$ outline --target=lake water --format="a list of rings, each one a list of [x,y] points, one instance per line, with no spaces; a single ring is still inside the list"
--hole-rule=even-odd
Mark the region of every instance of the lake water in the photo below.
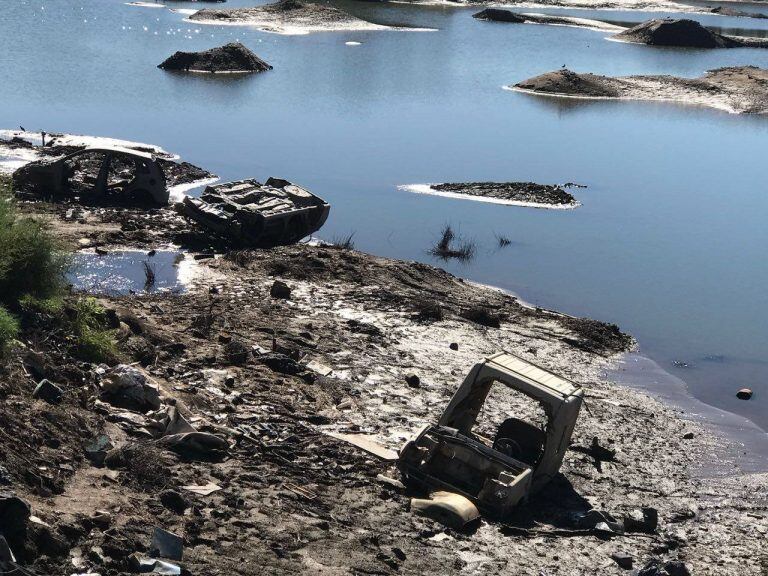
[[[117,0],[16,0],[4,3],[0,29],[0,127],[105,135],[157,144],[226,178],[281,176],[305,185],[332,203],[331,217],[320,235],[328,239],[353,232],[357,248],[381,255],[433,262],[427,251],[446,221],[478,245],[477,259],[467,264],[440,264],[463,276],[514,291],[534,304],[617,323],[639,339],[642,351],[686,382],[695,397],[768,426],[768,265],[767,118],[730,115],[716,110],[663,103],[558,100],[505,91],[501,87],[559,67],[606,74],[660,73],[693,76],[718,66],[751,64],[768,68],[768,49],[682,50],[653,48],[605,41],[605,33],[574,28],[490,23],[473,20],[471,8],[344,2],[341,6],[379,23],[437,28],[436,32],[375,31],[282,36],[236,27],[202,26],[164,8],[135,8]],[[573,211],[535,210],[413,194],[396,189],[403,184],[469,180],[528,180],[546,183],[577,182],[589,186],[574,192],[584,205]],[[246,77],[214,77],[165,73],[155,66],[175,51],[210,48],[238,38],[275,68],[268,73]],[[750,35],[768,35],[768,20],[697,16],[703,23]],[[635,23],[659,14],[549,10],[558,13]],[[737,401],[734,391],[747,385],[755,390],[753,401]],[[513,244],[498,250],[496,234],[506,235]],[[172,1],[173,8],[200,8],[199,4]],[[257,1],[229,0],[227,6],[252,5]],[[767,12],[763,4],[745,8]]]

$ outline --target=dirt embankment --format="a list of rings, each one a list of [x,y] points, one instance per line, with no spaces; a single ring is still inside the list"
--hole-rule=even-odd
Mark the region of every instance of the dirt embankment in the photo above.
[[[170,530],[183,538],[185,568],[189,574],[526,574],[627,574],[622,566],[649,567],[645,574],[760,574],[760,542],[767,532],[765,476],[733,477],[732,463],[722,455],[736,452],[652,399],[600,379],[612,354],[632,344],[615,326],[524,306],[500,291],[473,285],[432,266],[386,259],[337,248],[301,245],[200,260],[209,280],[186,294],[102,299],[115,321],[120,352],[155,380],[161,391],[161,415],[113,406],[99,391],[104,379],[99,367],[70,359],[42,316],[25,328],[25,346],[0,368],[2,482],[29,503],[34,519],[12,534],[17,557],[35,574],[96,572],[111,575],[133,573],[131,554],[147,552],[154,526]],[[462,534],[408,511],[410,493],[398,485],[396,469],[324,434],[328,431],[369,433],[391,448],[440,414],[459,382],[478,358],[505,349],[560,373],[585,387],[586,400],[560,477],[512,516]],[[103,208],[75,220],[50,213],[51,222],[62,238],[84,237],[108,250],[117,243],[146,248],[166,241],[177,222],[169,209],[145,213]],[[173,450],[158,436],[156,419],[173,407],[199,430],[226,439],[228,449],[211,454]],[[86,458],[85,447],[103,433],[115,447],[101,465]],[[63,399],[53,405],[30,395],[40,377],[61,387]],[[596,527],[596,521],[634,517],[640,530],[618,534]],[[690,474],[700,463],[720,461],[724,475],[704,480]],[[489,419],[508,417],[519,408],[502,400],[486,403]],[[184,488],[214,484],[212,491]],[[593,437],[605,451],[593,450]],[[42,205],[25,204],[35,213]]]
[[[768,70],[752,66],[722,68],[711,70],[699,78],[685,78],[663,75],[644,75],[620,77],[611,77],[586,73],[578,73],[565,69],[543,74],[516,84],[510,88],[535,94],[570,97],[669,101],[713,107],[733,113],[762,114],[768,112]]]
[[[665,18],[650,20],[628,29],[613,36],[612,39],[633,43],[645,44],[655,46],[707,48],[768,47],[768,40],[763,39],[724,35],[715,32],[690,19],[679,19]]]
[[[190,16],[189,19],[199,23],[253,26],[265,31],[287,34],[303,34],[311,32],[355,30],[383,30],[389,27],[371,23],[330,5],[294,0],[281,0],[277,2],[250,8],[203,9]]]
[[[235,42],[218,47],[198,52],[190,52],[178,51],[159,65],[159,68],[167,70],[220,73],[263,72],[273,68],[241,43]]]

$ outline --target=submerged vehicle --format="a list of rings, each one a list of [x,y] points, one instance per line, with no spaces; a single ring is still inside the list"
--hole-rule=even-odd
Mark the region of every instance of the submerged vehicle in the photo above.
[[[274,246],[294,243],[320,229],[328,217],[330,204],[303,188],[283,179],[269,178],[264,185],[253,179],[242,180],[208,186],[199,198],[185,197],[178,209],[181,213],[228,241],[239,246]]]
[[[502,516],[552,479],[559,471],[582,404],[583,394],[579,386],[542,368],[508,353],[499,353],[474,366],[455,394],[436,425],[427,425],[413,439],[406,443],[399,453],[398,466],[406,483],[430,491],[443,491],[458,494],[468,499],[485,513]],[[486,438],[475,429],[491,390],[498,386],[506,387],[508,393],[518,394],[541,410],[544,422],[538,426],[515,416],[505,418],[496,429],[494,439]],[[492,406],[492,412],[507,411],[506,406]]]
[[[64,196],[76,197],[83,201],[146,205],[168,205],[169,195],[165,174],[158,160],[154,155],[126,148],[101,146],[85,148],[59,158],[32,162],[15,171],[13,175],[14,189],[21,194],[30,193],[35,195],[54,198]]]

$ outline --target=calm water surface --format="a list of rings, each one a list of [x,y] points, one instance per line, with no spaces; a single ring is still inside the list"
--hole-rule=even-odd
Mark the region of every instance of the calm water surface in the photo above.
[[[684,380],[697,398],[768,425],[768,244],[766,172],[768,118],[736,116],[709,109],[658,103],[598,102],[545,99],[503,90],[502,86],[560,67],[606,74],[659,73],[693,76],[718,66],[752,64],[768,68],[768,49],[682,50],[653,48],[606,41],[603,33],[573,28],[487,23],[471,19],[472,9],[347,2],[342,5],[376,22],[438,28],[439,32],[349,32],[287,37],[241,28],[198,25],[169,10],[131,7],[118,0],[15,0],[5,4],[0,29],[0,126],[105,135],[158,144],[227,178],[282,176],[306,185],[334,204],[322,237],[354,233],[358,248],[378,254],[430,262],[427,249],[447,221],[479,245],[478,256],[470,265],[446,264],[451,271],[475,280],[504,287],[539,305],[618,323],[638,338],[643,352]],[[400,184],[467,180],[528,180],[550,183],[574,181],[590,187],[575,192],[584,205],[573,211],[544,211],[417,195],[396,190]],[[202,49],[239,39],[276,68],[260,76],[221,78],[165,73],[155,66],[178,49]],[[707,16],[699,20],[733,33],[768,35],[768,21]],[[558,13],[633,22],[663,15],[573,10]],[[751,386],[756,396],[749,403],[735,399],[736,389]],[[494,234],[509,236],[514,244],[498,251]],[[249,5],[257,1],[230,0],[228,6]],[[200,7],[194,3],[172,2],[174,8]]]

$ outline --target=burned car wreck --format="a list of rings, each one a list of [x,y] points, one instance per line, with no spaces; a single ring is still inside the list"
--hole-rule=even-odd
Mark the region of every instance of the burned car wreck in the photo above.
[[[330,205],[309,191],[286,180],[269,178],[264,185],[253,179],[243,180],[209,186],[204,191],[200,198],[185,197],[183,203],[178,205],[179,212],[232,244],[251,247],[273,246],[294,243],[320,229],[328,217]]]
[[[15,171],[13,175],[13,185],[18,194],[49,198],[73,197],[88,203],[106,203],[122,205],[168,205],[169,195],[165,173],[158,158],[152,154],[120,147],[90,147],[53,159],[44,159],[32,162]]]
[[[505,516],[515,506],[549,482],[559,471],[579,413],[583,397],[582,390],[573,383],[508,353],[499,353],[474,366],[457,391],[436,425],[428,425],[403,447],[399,453],[398,466],[407,485],[429,492],[458,494],[469,500],[483,513],[493,516]],[[505,418],[496,429],[494,438],[487,438],[476,431],[478,419],[492,389],[500,386],[523,395],[541,407],[546,420],[540,427],[513,416]]]

